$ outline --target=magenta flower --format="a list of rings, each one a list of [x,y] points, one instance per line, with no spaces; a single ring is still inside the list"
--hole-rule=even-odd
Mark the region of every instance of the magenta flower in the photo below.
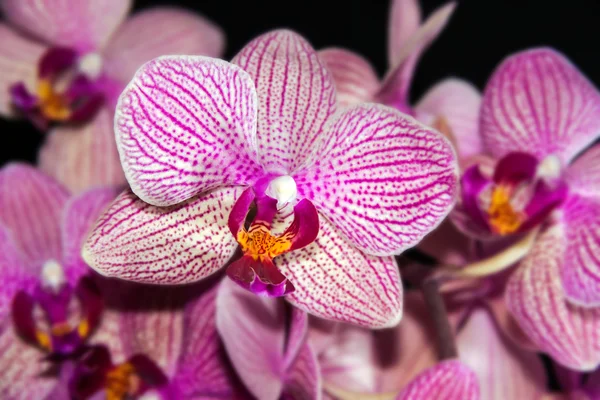
[[[57,377],[50,373],[42,374],[50,365],[50,360],[69,358],[79,352],[98,324],[103,304],[98,290],[86,275],[90,270],[80,257],[80,249],[87,231],[104,207],[116,196],[117,192],[107,189],[92,190],[72,198],[63,187],[31,167],[19,164],[12,164],[0,170],[0,266],[4,278],[0,295],[0,316],[3,321],[0,336],[3,350],[0,354],[0,363],[3,377],[0,381],[0,398],[45,398],[57,386]],[[44,353],[49,356],[44,362]]]
[[[401,316],[401,286],[394,256],[415,245],[444,218],[454,203],[457,168],[454,151],[443,136],[393,109],[381,105],[363,104],[336,113],[335,91],[329,74],[310,45],[296,33],[275,30],[252,41],[229,63],[204,57],[161,57],[142,66],[119,100],[115,125],[118,145],[125,173],[135,195],[125,191],[99,221],[84,248],[84,256],[91,266],[103,274],[142,282],[181,283],[201,280],[224,266],[240,243],[243,255],[228,268],[229,277],[252,292],[270,296],[288,294],[287,299],[301,309],[320,316],[370,326],[393,326]],[[249,227],[243,224],[251,216]]]
[[[39,156],[39,167],[76,192],[94,186],[125,183],[114,142],[112,119],[117,97],[140,65],[153,58],[165,54],[203,54],[216,57],[221,54],[224,41],[222,32],[209,21],[177,8],[157,8],[143,11],[124,21],[132,2],[128,0],[85,0],[70,2],[51,0],[3,0],[0,5],[8,24],[0,24],[0,115],[7,116],[24,115],[44,131],[52,127],[50,134]]]

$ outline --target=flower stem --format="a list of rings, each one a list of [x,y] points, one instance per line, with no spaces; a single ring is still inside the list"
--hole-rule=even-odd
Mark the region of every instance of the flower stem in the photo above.
[[[446,308],[442,297],[439,290],[439,282],[435,279],[425,279],[421,286],[425,301],[427,307],[432,321],[436,336],[437,344],[438,356],[440,360],[450,359],[458,357],[458,353],[456,348],[454,336],[449,320]]]

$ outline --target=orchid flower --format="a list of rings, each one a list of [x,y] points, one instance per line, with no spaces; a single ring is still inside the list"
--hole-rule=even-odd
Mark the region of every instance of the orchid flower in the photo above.
[[[367,103],[336,112],[335,92],[330,75],[306,40],[290,31],[272,31],[252,41],[230,63],[204,57],[162,57],[143,65],[120,98],[115,123],[117,140],[125,172],[133,192],[123,192],[97,223],[83,249],[85,260],[101,274],[142,282],[181,284],[201,280],[224,266],[240,244],[243,255],[228,267],[227,273],[235,282],[255,293],[267,296],[287,295],[286,299],[304,311],[326,318],[374,327],[394,326],[401,317],[402,301],[400,278],[393,255],[415,245],[446,216],[453,204],[457,167],[453,149],[442,135],[391,108]]]
[[[124,21],[131,6],[132,0],[86,0],[68,1],[46,0],[1,0],[0,6],[7,22],[0,24],[0,115],[12,117],[18,114],[24,115],[45,132],[51,127],[49,136],[39,155],[40,167],[76,193],[94,186],[121,184],[125,182],[115,145],[112,120],[117,97],[138,68],[146,61],[164,54],[202,54],[215,57],[221,54],[224,42],[222,32],[208,20],[180,9],[167,7],[145,10]]]
[[[0,380],[0,397],[9,399],[54,398],[58,377],[52,373],[50,360],[68,358],[76,355],[98,325],[103,303],[97,288],[86,274],[90,271],[80,256],[80,249],[87,231],[103,209],[118,194],[113,189],[95,189],[73,197],[60,185],[33,168],[22,164],[11,164],[0,170],[0,267],[4,278],[0,295],[0,317],[2,321],[0,332],[2,376]]]
[[[452,216],[457,228],[481,240],[531,238],[529,250],[508,283],[505,303],[524,331],[537,346],[565,366],[580,370],[592,370],[600,364],[600,336],[593,334],[600,329],[600,263],[594,249],[598,247],[598,220],[595,216],[600,206],[598,168],[600,147],[594,144],[600,133],[600,93],[564,56],[551,49],[534,49],[512,55],[500,65],[489,81],[483,96],[480,133],[485,152],[490,155],[465,170],[462,179],[461,201]]]

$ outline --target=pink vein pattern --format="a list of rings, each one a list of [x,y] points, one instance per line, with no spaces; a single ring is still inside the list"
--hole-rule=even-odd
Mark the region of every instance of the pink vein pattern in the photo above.
[[[153,205],[164,206],[176,204],[204,191],[221,185],[250,183],[262,171],[256,161],[255,141],[256,121],[256,95],[251,77],[239,68],[224,61],[203,57],[166,56],[151,61],[142,67],[121,95],[115,117],[115,132],[124,172],[134,192],[145,201]]]
[[[322,390],[321,385],[321,377],[319,364],[309,344],[305,343],[300,350],[294,362],[287,373],[284,389],[284,399],[320,399]]]
[[[565,174],[565,180],[568,182],[570,191],[582,196],[596,198],[600,198],[600,145],[596,145],[587,150],[568,167]]]
[[[507,58],[498,68],[488,83],[483,98],[481,121],[481,133],[486,150],[499,159],[511,151],[530,151],[540,159],[550,154],[556,154],[566,166],[577,154],[592,143],[600,135],[600,94],[593,85],[562,54],[550,49],[533,49]]]

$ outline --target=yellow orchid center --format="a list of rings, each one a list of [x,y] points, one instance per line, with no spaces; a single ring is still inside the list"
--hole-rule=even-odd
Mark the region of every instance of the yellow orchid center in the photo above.
[[[111,369],[106,376],[106,400],[119,400],[126,399],[128,395],[136,393],[139,383],[135,371],[135,367],[130,363],[123,363]]]
[[[511,203],[511,192],[510,188],[502,185],[498,185],[493,190],[490,205],[488,209],[489,221],[493,231],[501,235],[506,235],[516,232],[520,227],[525,219],[525,217],[522,212],[515,211]]]
[[[291,248],[292,244],[290,235],[286,235],[276,236],[272,235],[267,227],[261,224],[253,224],[248,231],[242,228],[238,233],[237,240],[241,247],[244,255],[249,256],[258,261],[272,260],[276,256],[285,252]]]
[[[40,103],[39,105],[41,113],[49,120],[61,122],[68,120],[71,115],[71,111],[67,102],[63,95],[56,91],[51,80],[49,79],[43,79],[38,82],[37,93]]]

